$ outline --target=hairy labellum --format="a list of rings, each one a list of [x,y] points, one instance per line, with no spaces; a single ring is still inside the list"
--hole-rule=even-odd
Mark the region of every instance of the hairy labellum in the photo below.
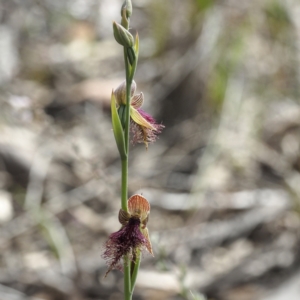
[[[139,249],[146,245],[147,241],[143,234],[141,233],[140,228],[140,219],[132,217],[129,220],[127,225],[122,227],[120,230],[110,235],[109,239],[106,243],[105,250],[103,256],[109,266],[109,268],[105,276],[113,269],[117,269],[122,270],[122,266],[120,263],[121,258],[125,255],[129,255],[130,260],[135,256],[135,252]]]

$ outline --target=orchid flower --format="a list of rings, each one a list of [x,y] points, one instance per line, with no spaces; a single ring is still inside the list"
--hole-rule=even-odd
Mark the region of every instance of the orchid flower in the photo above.
[[[102,257],[107,261],[108,269],[105,276],[113,269],[117,269],[122,270],[121,260],[126,254],[130,260],[134,262],[137,256],[137,251],[145,249],[152,255],[153,255],[152,245],[150,240],[148,230],[146,226],[149,218],[150,208],[149,202],[141,195],[133,195],[128,201],[128,213],[120,208],[119,215],[119,221],[122,225],[120,230],[110,235],[105,247]]]
[[[154,118],[141,109],[144,101],[144,97],[143,93],[135,94],[136,84],[133,80],[131,87],[130,114],[130,130],[132,134],[132,140],[133,144],[138,143],[144,143],[147,149],[149,143],[153,142],[157,139],[157,135],[161,132],[165,125],[157,124]],[[116,102],[120,118],[122,119],[122,114],[124,110],[126,103],[126,82],[124,81],[117,89],[113,91],[116,99]]]

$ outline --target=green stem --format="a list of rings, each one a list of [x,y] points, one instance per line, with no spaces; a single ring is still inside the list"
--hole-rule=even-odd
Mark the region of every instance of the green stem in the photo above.
[[[124,50],[124,58],[125,62],[126,78],[126,99],[125,120],[125,149],[127,156],[122,161],[122,183],[121,202],[121,206],[123,210],[128,211],[127,203],[128,195],[128,169],[129,147],[129,143],[130,121],[130,95],[132,79],[130,79],[130,75],[129,64],[128,62],[125,47]]]
[[[125,149],[127,156],[122,162],[122,187],[121,202],[121,206],[124,211],[128,211],[127,201],[128,197],[128,169],[129,147],[129,143],[130,121],[130,95],[132,79],[130,81],[130,70],[125,48],[124,49],[124,56],[126,75],[126,96],[125,127]],[[132,296],[131,283],[131,268],[128,257],[124,257],[124,300],[131,300]]]
[[[124,258],[124,300],[131,300],[132,298],[131,282],[130,271],[130,265],[128,256],[127,256],[125,257]]]
[[[128,193],[128,157],[128,151],[127,153],[127,157],[121,161],[122,171],[122,178],[121,185],[122,183],[121,194],[121,206],[122,210],[126,211],[127,213],[128,209],[127,203]]]
[[[124,132],[125,136],[125,144],[126,158],[122,159],[122,181],[121,202],[121,206],[124,211],[128,212],[128,207],[127,203],[128,195],[128,167],[129,151],[130,129],[130,109],[131,91],[131,87],[137,63],[137,57],[136,60],[131,67],[127,57],[127,52],[124,47],[124,57],[126,77],[126,98],[125,121],[125,128]],[[139,252],[135,264],[132,271],[131,269],[131,265],[129,262],[129,257],[127,256],[124,257],[124,300],[131,300],[139,266],[140,262],[140,254]],[[128,20],[126,28],[127,30],[129,26],[129,18]],[[133,272],[131,277],[131,271]]]
[[[126,103],[125,118],[126,122],[125,127],[125,147],[127,154],[127,158],[128,160],[129,144],[129,140],[130,122],[130,103],[131,97],[130,93],[131,91],[132,77],[130,73],[130,66],[127,58],[127,54],[125,48],[124,49],[125,71],[126,71]]]

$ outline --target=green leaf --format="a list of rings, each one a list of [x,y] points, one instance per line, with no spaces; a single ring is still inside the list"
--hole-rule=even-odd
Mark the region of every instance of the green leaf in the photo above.
[[[132,47],[128,47],[127,49],[126,47],[126,52],[128,60],[131,66],[133,65],[136,59],[136,56],[135,51]]]
[[[120,154],[121,160],[123,160],[127,158],[127,156],[125,148],[125,140],[124,133],[121,122],[119,118],[116,106],[116,99],[114,94],[112,91],[111,100],[111,106],[112,122],[113,130],[117,146]]]
[[[139,51],[139,37],[137,32],[136,36],[134,48],[136,56],[137,57],[138,57]]]

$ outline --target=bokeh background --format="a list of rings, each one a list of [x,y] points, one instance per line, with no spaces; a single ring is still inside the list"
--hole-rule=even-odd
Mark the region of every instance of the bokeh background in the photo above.
[[[146,99],[144,108],[166,126],[158,141],[146,150],[142,144],[131,147],[129,194],[141,193],[149,199],[152,208],[149,226],[155,257],[144,255],[133,300],[173,299],[200,300],[298,300],[300,293],[300,107],[299,103],[300,57],[300,1],[294,0],[133,0],[132,33],[140,36],[140,58],[135,80]],[[119,229],[118,219],[120,184],[120,163],[111,127],[110,114],[110,93],[124,78],[122,47],[113,40],[112,20],[120,21],[121,0],[0,0],[0,294],[0,300],[63,300],[122,299],[122,273],[114,271],[104,280],[106,267],[101,255],[102,247],[109,234]]]

